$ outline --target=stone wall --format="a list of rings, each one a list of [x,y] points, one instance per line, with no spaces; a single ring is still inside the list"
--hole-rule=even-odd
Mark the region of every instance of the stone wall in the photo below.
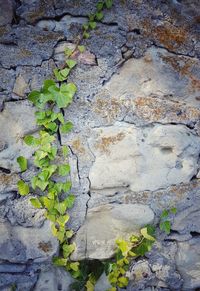
[[[146,0],[122,1],[115,1],[112,10],[107,12],[103,21],[85,42],[87,49],[83,55],[77,56],[78,66],[70,77],[78,86],[78,92],[72,105],[64,113],[74,124],[74,130],[68,135],[62,134],[60,142],[70,147],[70,160],[73,191],[77,196],[75,206],[71,212],[71,225],[76,232],[75,240],[77,248],[73,255],[73,259],[104,259],[112,256],[116,237],[126,237],[147,223],[158,223],[161,212],[164,208],[176,207],[178,211],[173,223],[171,232],[168,236],[157,231],[158,240],[153,249],[146,257],[133,262],[130,271],[131,281],[127,290],[199,290],[200,286],[200,182],[199,168],[200,138],[200,90],[199,50],[200,44],[198,38],[200,6],[197,0],[189,0],[150,1]],[[34,121],[34,108],[26,99],[31,89],[39,89],[44,79],[52,78],[52,69],[64,63],[64,51],[66,47],[73,47],[73,43],[87,17],[89,12],[94,10],[96,1],[45,0],[0,0],[0,183],[0,290],[7,291],[15,284],[18,291],[45,291],[68,290],[72,279],[64,271],[51,265],[51,259],[58,251],[58,242],[51,234],[49,222],[45,221],[42,210],[37,210],[32,207],[28,197],[20,197],[17,193],[17,181],[22,177],[25,181],[29,181],[35,170],[32,163],[32,150],[22,142],[23,135],[38,131]],[[25,173],[21,173],[16,160],[20,154],[29,159],[29,170]],[[96,291],[105,291],[107,283],[103,274],[96,287]]]

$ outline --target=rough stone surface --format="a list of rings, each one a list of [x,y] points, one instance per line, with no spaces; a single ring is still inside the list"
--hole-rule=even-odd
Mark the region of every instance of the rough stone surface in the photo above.
[[[16,160],[18,156],[22,155],[29,159],[33,151],[31,147],[26,146],[23,142],[23,137],[30,133],[34,133],[37,128],[34,122],[34,117],[35,119],[34,112],[35,110],[28,101],[18,101],[16,102],[11,102],[6,104],[3,111],[0,115],[0,130],[1,134],[0,151],[0,161],[1,167],[9,170],[13,172],[19,171],[19,167]],[[4,183],[1,184],[5,185]],[[11,190],[7,189],[9,191]]]
[[[162,210],[177,207],[177,214],[169,217],[173,228],[169,236],[157,230],[157,242],[152,250],[146,257],[133,262],[129,271],[130,283],[127,289],[131,291],[194,290],[200,289],[199,274],[199,259],[200,181],[200,164],[199,160],[200,146],[200,103],[199,63],[200,53],[199,30],[199,18],[200,8],[198,0],[167,1],[129,0],[115,1],[111,10],[106,10],[104,18],[91,33],[91,37],[81,43],[87,47],[83,54],[78,53],[73,56],[79,63],[67,79],[76,84],[78,89],[72,104],[65,112],[65,117],[74,123],[73,131],[69,134],[61,134],[59,142],[70,147],[69,163],[71,167],[72,191],[76,196],[75,207],[69,211],[71,217],[69,224],[76,233],[74,239],[78,246],[75,256],[102,259],[113,254],[114,241],[119,233],[125,237],[133,230],[138,229],[144,221],[140,212],[137,216],[137,227],[132,222],[141,207],[150,209],[157,227]],[[42,0],[6,1],[0,0],[0,225],[0,290],[9,291],[12,285],[16,285],[16,291],[68,290],[71,280],[64,272],[51,266],[51,256],[57,252],[57,245],[44,218],[43,211],[32,207],[28,197],[20,197],[17,192],[17,181],[21,178],[28,182],[37,171],[32,162],[33,149],[24,145],[22,139],[25,134],[37,134],[34,118],[34,109],[26,99],[29,91],[40,88],[44,80],[54,78],[53,70],[65,64],[64,51],[66,47],[74,48],[83,25],[87,20],[88,14],[93,13],[98,1]],[[29,158],[28,171],[21,173],[16,160],[19,155]],[[104,274],[97,284],[97,289],[108,288]],[[94,247],[98,241],[98,248]]]
[[[198,237],[185,242],[179,242],[178,245],[178,252],[176,256],[176,259],[177,267],[184,281],[183,288],[182,290],[195,290],[199,287],[200,281],[200,268],[199,264],[200,258],[200,250],[199,245],[200,241]]]
[[[56,239],[52,236],[49,222],[45,222],[41,228],[26,228],[19,226],[12,227],[9,223],[1,223],[0,232],[1,232],[0,239],[0,259],[8,262],[17,263],[23,263],[29,261],[27,260],[32,260],[36,262],[42,262],[48,260],[57,253],[58,249],[58,243]]]
[[[90,140],[90,147],[95,157],[95,162],[91,168],[89,177],[91,182],[91,189],[99,189],[121,187],[129,187],[133,191],[154,190],[172,185],[180,184],[182,182],[188,182],[197,173],[198,165],[197,161],[200,150],[199,141],[199,137],[194,136],[189,130],[181,125],[157,125],[150,129],[139,129],[133,125],[117,124],[109,127],[95,129],[96,140]]]
[[[73,260],[82,259],[85,257],[89,259],[106,259],[110,257],[114,254],[116,237],[120,237],[127,238],[133,233],[138,233],[140,228],[147,224],[153,223],[154,218],[154,214],[148,206],[136,204],[134,205],[106,205],[94,208],[88,211],[86,220],[82,227],[78,231],[76,236],[75,241],[77,248],[72,255]]]

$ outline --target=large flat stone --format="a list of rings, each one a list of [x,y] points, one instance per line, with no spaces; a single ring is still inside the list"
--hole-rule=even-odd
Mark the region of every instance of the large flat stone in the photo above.
[[[154,213],[148,206],[140,204],[122,204],[120,205],[105,205],[90,209],[87,214],[86,220],[77,233],[74,240],[76,244],[76,249],[72,256],[72,260],[93,259],[106,259],[112,257],[115,251],[115,240],[120,237],[127,238],[133,233],[138,234],[140,228],[147,224],[152,223],[154,218]]]
[[[28,134],[35,132],[37,128],[35,123],[35,119],[34,112],[35,110],[28,101],[20,101],[16,102],[10,102],[6,103],[3,111],[0,115],[0,164],[2,168],[9,169],[11,172],[16,171],[20,171],[16,160],[18,156],[22,155],[29,159],[33,152],[33,148],[26,146],[23,141],[23,137]]]
[[[50,224],[47,220],[41,228],[26,228],[19,226],[12,227],[9,223],[0,223],[0,260],[4,260],[8,262],[17,263],[23,263],[29,260],[33,260],[36,262],[41,262],[51,260],[52,256],[56,254],[58,250],[58,242],[54,236],[53,238],[51,231]]]
[[[153,127],[139,128],[133,125],[128,125],[124,123],[117,123],[113,126],[94,129],[95,138],[89,139],[90,148],[95,157],[95,161],[90,170],[89,176],[91,183],[91,189],[122,188],[128,188],[133,191],[154,190],[172,185],[176,185],[185,182],[189,182],[192,177],[197,173],[198,167],[198,157],[200,150],[200,138],[196,136],[188,129],[184,126],[180,125],[156,125]]]
[[[181,275],[184,280],[184,284],[183,285],[182,290],[188,290],[186,291],[197,290],[200,286],[200,239],[198,238],[194,238],[190,240],[185,242],[178,242],[178,251],[176,256],[176,260],[177,268]]]
[[[164,49],[160,49],[152,47],[145,53],[144,57],[137,59],[130,59],[124,64],[118,74],[115,74],[107,84],[106,88],[113,97],[121,97],[127,94],[131,94],[137,97],[141,97],[148,96],[152,94],[160,96],[168,96],[177,100],[183,100],[191,104],[193,104],[199,107],[199,84],[200,80],[199,61],[197,58],[193,58],[171,54]]]

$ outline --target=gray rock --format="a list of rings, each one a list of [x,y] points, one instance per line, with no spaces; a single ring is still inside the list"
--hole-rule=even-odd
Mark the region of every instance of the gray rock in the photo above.
[[[172,226],[172,229],[181,233],[195,232],[200,233],[200,227],[199,223],[200,217],[200,208],[198,204],[194,205],[185,209],[177,214],[174,220],[174,222]]]
[[[15,263],[23,263],[29,260],[33,260],[36,262],[41,262],[49,260],[57,253],[58,249],[58,243],[56,239],[52,236],[50,226],[50,224],[47,220],[42,227],[38,229],[39,228],[26,228],[19,226],[12,227],[9,223],[1,223],[0,228],[0,260],[4,260]]]
[[[126,204],[116,205],[112,205],[105,205],[94,208],[89,210],[87,214],[86,219],[83,225],[78,231],[75,237],[74,241],[76,244],[76,249],[71,256],[73,260],[92,259],[105,259],[109,258],[113,256],[115,251],[115,240],[120,237],[122,237],[127,240],[132,233],[138,233],[139,231],[144,225],[152,223],[154,218],[154,213],[148,206],[140,204]]]
[[[11,223],[13,225],[17,224],[22,226],[25,227],[41,227],[45,219],[44,214],[45,210],[39,209],[34,208],[30,202],[30,198],[33,198],[29,196],[27,197],[21,197],[20,199],[12,201],[8,201],[7,205],[6,205],[8,210],[7,217],[7,218]]]
[[[0,264],[0,273],[23,273],[21,272],[25,271],[26,267],[26,265],[14,264],[9,264],[3,263],[5,264]]]
[[[178,270],[183,278],[184,282],[182,289],[183,290],[197,290],[200,286],[200,268],[199,264],[200,258],[200,239],[197,237],[185,242],[178,242],[178,251],[176,257],[176,262]]]
[[[188,103],[199,107],[198,94],[199,96],[198,87],[198,80],[200,76],[200,73],[198,69],[199,65],[199,60],[196,58],[191,58],[183,56],[179,56],[171,54],[164,49],[159,49],[152,46],[145,54],[143,58],[135,59],[133,58],[127,61],[122,67],[118,74],[114,75],[105,87],[110,93],[111,96],[120,98],[125,95],[131,94],[135,97],[141,96],[141,97],[153,94],[160,96],[165,96],[170,95],[175,100],[187,100]]]
[[[0,0],[0,12],[1,10],[0,17],[0,26],[5,26],[3,25],[11,24],[13,17],[13,11],[14,13],[13,8],[14,8],[13,5],[13,1],[11,0],[3,1],[5,0]]]
[[[108,281],[108,279],[105,273],[104,272],[98,280],[95,286],[95,287],[94,291],[98,291],[107,290],[112,287]]]
[[[4,286],[9,286],[10,288],[14,285],[15,287],[17,284],[16,291],[31,291],[37,280],[37,274],[1,274],[0,279],[0,284],[1,290],[5,290],[7,291],[10,289],[3,289]]]
[[[72,277],[67,273],[64,269],[56,267],[52,267],[47,270],[41,272],[38,279],[36,286],[35,285],[34,291],[57,291],[61,290],[65,291],[69,291],[71,290],[70,285],[73,281]]]
[[[23,137],[28,134],[34,133],[37,129],[35,122],[35,118],[34,114],[35,110],[28,101],[19,101],[17,102],[12,102],[6,103],[3,111],[0,115],[0,137],[1,141],[0,158],[0,163],[1,167],[9,170],[13,172],[20,171],[19,166],[17,162],[17,157],[21,155],[27,158],[31,157],[34,149],[25,145],[23,141]],[[5,187],[8,178],[8,181],[13,180],[15,176],[10,176],[2,173],[2,179],[4,179],[4,183],[1,185]],[[8,187],[5,192],[8,192],[17,189],[11,189]]]
[[[49,60],[53,53],[53,48],[62,37],[61,34],[48,31],[44,31],[37,27],[29,27],[31,26],[22,27],[18,26],[12,30],[12,32],[6,37],[9,37],[11,41],[16,43],[16,45],[11,45],[9,46],[4,43],[0,45],[0,62],[4,68],[9,68],[18,66],[23,65],[30,66],[34,66],[41,65],[42,61]]]
[[[125,123],[117,123],[113,126],[107,127],[101,127],[94,130],[95,139],[90,137],[89,141],[90,147],[95,157],[95,161],[90,170],[89,176],[91,183],[91,189],[100,189],[128,187],[133,191],[154,190],[172,185],[180,184],[182,182],[189,182],[192,177],[197,173],[198,166],[197,159],[200,150],[199,141],[199,137],[193,135],[192,132],[182,125],[156,125],[152,128],[138,128],[133,125],[128,125]]]

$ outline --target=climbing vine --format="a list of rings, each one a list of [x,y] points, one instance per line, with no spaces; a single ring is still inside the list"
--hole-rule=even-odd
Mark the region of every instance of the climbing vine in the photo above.
[[[70,256],[76,248],[75,244],[70,242],[74,234],[73,230],[68,227],[68,222],[70,218],[68,210],[74,206],[75,196],[71,193],[70,166],[68,162],[68,146],[58,146],[57,141],[60,133],[68,134],[72,129],[74,124],[66,118],[64,111],[72,102],[77,90],[76,85],[72,82],[68,82],[68,77],[77,64],[74,58],[76,52],[83,53],[86,48],[81,44],[82,40],[90,37],[90,31],[96,28],[97,22],[102,20],[104,16],[103,10],[112,8],[112,0],[105,0],[97,3],[95,14],[90,14],[88,22],[82,26],[82,33],[79,37],[74,49],[67,48],[65,51],[66,58],[65,67],[54,69],[55,80],[45,80],[41,89],[32,91],[28,96],[28,100],[32,102],[37,109],[35,113],[36,122],[39,128],[39,133],[34,135],[25,135],[24,142],[29,146],[35,147],[36,149],[33,155],[34,161],[34,165],[38,170],[37,175],[33,176],[31,180],[31,186],[22,180],[18,181],[18,191],[21,196],[28,195],[30,191],[35,192],[39,189],[39,194],[31,198],[30,201],[34,207],[38,208],[45,209],[45,217],[51,221],[51,229],[54,236],[59,240],[60,246],[60,252],[59,257],[54,257],[53,261],[55,265],[64,267],[66,271],[70,272],[74,279],[78,279],[72,285],[73,290],[80,290],[85,289],[89,291],[93,291],[96,282],[104,270],[112,287],[110,291],[116,291],[118,287],[126,287],[128,283],[128,278],[126,274],[132,258],[143,255],[150,250],[155,240],[153,227],[148,226],[142,229],[139,236],[131,235],[129,242],[119,238],[116,242],[117,246],[116,256],[115,260],[102,262],[98,261],[92,262],[75,262],[70,260]],[[16,159],[22,172],[26,171],[28,167],[28,162],[25,157],[21,156]],[[63,162],[63,163],[58,162],[60,156]],[[93,267],[94,263],[96,267]]]

